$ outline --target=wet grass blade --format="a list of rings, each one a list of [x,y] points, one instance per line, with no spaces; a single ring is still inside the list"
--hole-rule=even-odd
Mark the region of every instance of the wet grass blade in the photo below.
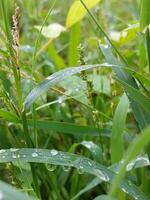
[[[114,115],[113,122],[112,130],[111,143],[111,159],[112,163],[114,163],[120,161],[123,155],[124,150],[124,146],[123,131],[124,133],[126,119],[127,113],[129,106],[129,102],[127,97],[125,93],[121,98]]]
[[[1,149],[0,152],[0,163],[4,163],[16,161],[23,162],[37,163],[54,164],[52,165],[66,166],[73,167],[95,176],[102,180],[102,181],[111,183],[115,175],[115,173],[104,166],[85,157],[65,152],[58,151],[54,149],[50,150],[46,149],[42,149],[25,148],[21,149]],[[123,179],[121,183],[120,184],[120,188],[127,192],[129,195],[138,200],[148,200],[148,199],[143,192],[138,189],[134,184],[128,182],[127,180]]]
[[[69,66],[77,66],[78,64],[79,55],[78,48],[80,41],[80,24],[79,22],[77,23],[71,27],[70,37],[69,48],[69,53],[68,58],[69,56]]]
[[[128,148],[128,150],[126,152],[124,159],[123,159],[124,161],[121,166],[118,173],[114,179],[112,183],[112,184],[109,194],[114,195],[116,194],[118,186],[119,186],[119,184],[123,178],[126,172],[126,168],[129,162],[137,156],[137,154],[139,154],[150,142],[150,136],[149,138],[150,132],[150,127],[147,127],[142,133],[137,136],[135,140],[133,140],[133,141]]]
[[[103,135],[101,136],[110,137],[111,131],[108,129],[100,129],[100,130],[94,127],[90,126],[79,126],[71,123],[63,122],[51,121],[37,120],[37,128],[40,129],[50,131],[55,131],[67,134],[72,135],[76,137],[82,136],[80,137],[87,136],[99,136],[99,132]],[[33,127],[33,123],[32,120],[28,120],[29,126]]]
[[[131,105],[135,118],[138,123],[141,130],[148,126],[148,125],[150,122],[150,115],[147,114],[142,107],[133,100],[131,98]],[[99,42],[99,46],[108,63],[113,64],[119,66],[119,65],[122,66],[122,65],[116,58],[113,54],[111,48],[111,47],[108,41],[106,39],[106,44],[101,44],[103,43]],[[123,81],[136,89],[138,89],[138,87],[134,78],[129,74],[121,67],[119,68],[121,69],[117,68],[114,67],[113,69],[117,76],[117,78]]]
[[[150,164],[150,160],[149,160],[147,155],[143,155],[145,156],[137,156],[136,159],[135,159],[128,163],[128,165],[126,167],[126,171],[129,171],[137,168],[141,168],[147,166],[149,166]],[[76,194],[71,200],[74,200],[81,196],[83,194],[89,191],[90,190],[91,190],[101,183],[102,183],[102,179],[101,181],[100,179],[96,177],[97,178],[95,178],[85,187]],[[109,167],[113,172],[118,173],[119,170],[122,163],[122,161],[120,161],[120,162],[113,165]]]
[[[95,64],[93,65],[88,65],[76,67],[72,67],[65,69],[59,71],[55,73],[48,77],[43,81],[36,87],[32,90],[26,98],[24,102],[24,107],[27,108],[31,106],[36,100],[36,99],[50,88],[61,81],[72,75],[80,72],[86,70],[91,69],[102,66],[105,66],[105,64]]]
[[[134,101],[141,105],[141,106],[146,112],[150,113],[150,98],[149,98],[141,93],[142,92],[138,92],[140,91],[136,89],[127,83],[119,79],[115,79],[125,88],[125,90]]]
[[[34,199],[30,197],[23,193],[11,186],[1,181],[0,182],[0,198],[1,200],[5,199],[10,200],[32,200]]]

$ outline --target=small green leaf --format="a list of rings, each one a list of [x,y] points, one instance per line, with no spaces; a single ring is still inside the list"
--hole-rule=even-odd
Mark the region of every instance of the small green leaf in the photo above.
[[[80,1],[81,0],[76,0],[71,6],[68,13],[66,21],[66,27],[69,28],[73,25],[79,21],[85,16],[87,12],[86,10]],[[100,0],[84,0],[84,2],[88,8],[89,9],[90,9],[96,5]]]

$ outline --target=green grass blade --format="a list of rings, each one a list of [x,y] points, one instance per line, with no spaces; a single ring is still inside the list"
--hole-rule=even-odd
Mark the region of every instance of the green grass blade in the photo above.
[[[135,118],[138,123],[140,128],[143,129],[148,126],[148,125],[150,122],[150,116],[144,111],[142,107],[135,102],[136,101],[131,100],[131,105]],[[100,42],[99,41],[99,46],[102,52],[105,57],[107,62],[115,65],[120,66],[122,66],[122,64],[116,59],[111,50],[111,48],[107,40],[105,45]],[[116,68],[114,67],[113,69],[115,72],[118,78],[123,81],[127,83],[133,87],[137,89],[138,89],[138,87],[133,77],[125,71],[126,70],[121,67],[120,68]]]
[[[150,164],[150,160],[149,160],[147,155],[143,156],[137,156],[137,158],[128,163],[128,165],[126,167],[126,171],[129,171],[137,168],[141,168],[147,166],[149,166]],[[81,196],[83,194],[89,191],[90,190],[91,190],[102,182],[102,180],[100,180],[100,179],[96,177],[97,178],[95,178],[85,187],[76,194],[71,200],[74,200]],[[122,163],[122,161],[109,167],[109,169],[110,169],[116,173],[118,173],[120,167]]]
[[[116,109],[113,120],[112,132],[111,141],[111,159],[112,163],[114,163],[120,161],[123,155],[124,147],[123,133],[125,128],[125,124],[127,113],[129,106],[129,102],[127,97],[125,93],[121,98],[119,103]]]
[[[36,99],[50,88],[61,81],[72,75],[80,72],[86,70],[91,69],[102,66],[105,66],[105,64],[96,64],[92,65],[88,65],[76,67],[72,67],[65,69],[59,71],[55,73],[48,77],[36,87],[32,90],[26,98],[24,102],[24,107],[27,108],[31,106],[36,100]]]
[[[99,178],[95,177],[97,178],[95,178],[85,187],[76,194],[71,200],[74,200],[81,196],[83,194],[87,192],[92,189],[98,185],[102,182]]]
[[[95,176],[101,179],[102,181],[111,183],[113,179],[115,174],[105,166],[91,160],[85,157],[74,154],[59,151],[52,149],[53,150],[43,149],[24,148],[22,149],[2,149],[0,152],[0,163],[4,163],[16,161],[22,162],[41,163],[57,165],[62,166],[66,166],[73,167]],[[120,188],[121,188],[129,194],[129,195],[138,200],[148,200],[148,199],[144,194],[144,193],[139,190],[138,187],[124,179],[120,184]]]
[[[19,122],[19,118],[13,113],[0,109],[0,118],[4,119],[4,120],[12,122],[17,123]]]
[[[125,82],[119,79],[115,79],[122,85],[124,86],[122,87],[124,87],[126,91],[132,99],[136,102],[142,106],[145,111],[150,113],[150,98],[149,98],[141,93],[142,92],[138,92],[140,91],[136,89]]]
[[[146,127],[148,128],[144,129],[142,133],[138,135],[136,139],[134,140],[133,141],[128,148],[128,149],[125,155],[124,160],[124,161],[121,166],[119,170],[119,172],[114,179],[112,183],[112,186],[110,190],[109,194],[114,195],[116,194],[118,186],[119,186],[119,184],[123,178],[125,174],[126,170],[126,167],[130,161],[136,157],[138,153],[139,154],[150,142],[150,136],[149,138],[150,132],[150,127]]]
[[[10,200],[32,200],[34,199],[30,197],[23,193],[19,191],[13,187],[1,181],[0,182],[0,199],[3,200],[3,199]]]
[[[148,62],[149,68],[149,72],[150,70],[150,29],[149,31],[150,27],[149,29],[150,21],[150,4],[149,0],[141,0],[141,9],[140,24],[142,32],[144,29],[145,33],[146,42],[147,52]]]
[[[64,122],[51,121],[37,120],[37,127],[38,129],[42,129],[48,131],[55,131],[63,133],[72,135],[76,137],[82,136],[98,136],[99,134],[99,132],[103,135],[101,136],[110,137],[110,136],[111,131],[108,129],[98,129],[94,127],[90,126],[81,126],[70,123]],[[33,123],[32,120],[28,120],[29,126],[33,127]]]
[[[150,4],[149,0],[141,0],[141,11],[140,22],[141,30],[142,30],[150,24]]]
[[[69,66],[76,66],[78,65],[78,61],[79,55],[78,48],[80,41],[80,24],[79,22],[77,23],[71,27],[70,39],[69,46],[69,56],[68,54],[69,60]]]
[[[98,196],[92,200],[117,200],[117,199],[107,195],[101,195],[99,196]]]

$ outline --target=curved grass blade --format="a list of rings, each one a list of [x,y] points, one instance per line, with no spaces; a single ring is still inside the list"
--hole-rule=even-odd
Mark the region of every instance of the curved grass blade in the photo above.
[[[130,145],[127,151],[126,152],[124,161],[121,166],[118,173],[114,179],[112,183],[112,184],[109,194],[113,196],[116,194],[117,190],[118,187],[126,172],[126,168],[129,162],[139,153],[150,143],[150,136],[149,138],[150,132],[150,126],[148,127],[144,130],[143,131],[143,132],[136,137]]]
[[[147,155],[143,155],[145,156],[137,156],[137,158],[128,163],[128,165],[126,167],[126,171],[129,171],[137,168],[141,168],[147,166],[149,166],[150,165],[150,161]],[[74,200],[81,196],[83,194],[87,192],[95,187],[101,183],[102,183],[102,179],[101,181],[100,179],[96,177],[97,178],[95,178],[85,187],[76,194],[71,200]],[[120,161],[120,162],[113,165],[109,167],[113,172],[118,173],[119,170],[122,163],[122,161]]]
[[[110,137],[111,131],[108,129],[100,129],[90,126],[81,126],[70,123],[64,122],[51,121],[37,120],[37,128],[49,131],[55,131],[63,133],[68,134],[74,135],[75,137],[84,136],[99,136],[99,132],[105,137]],[[31,120],[28,121],[30,127],[31,125],[33,128],[33,124],[32,120]]]
[[[17,117],[18,116],[13,113],[0,109],[0,118],[5,119],[3,120],[10,121],[16,123],[20,122],[19,121],[19,118]]]
[[[116,198],[106,195],[101,195],[99,196],[98,196],[92,200],[118,200]]]
[[[123,85],[125,89],[131,98],[136,102],[141,105],[141,108],[142,106],[144,110],[150,113],[150,98],[148,98],[148,97],[144,95],[136,89],[127,83],[119,79],[115,79],[120,83],[122,84],[120,85]]]
[[[87,12],[86,10],[81,3],[80,0],[78,0],[74,2],[71,6],[68,13],[66,21],[66,27],[69,28],[73,25],[80,21],[86,14]],[[87,6],[90,9],[96,5],[100,0],[84,0],[84,2]]]
[[[148,115],[141,106],[131,99],[131,105],[135,118],[139,125],[141,130],[148,126],[150,122],[150,115]],[[116,58],[113,54],[111,48],[111,47],[108,41],[106,39],[106,44],[101,44],[103,43],[99,42],[99,46],[102,52],[105,57],[107,62],[113,64],[113,65],[122,66],[122,65]],[[119,79],[127,83],[133,87],[137,89],[138,89],[138,87],[134,78],[129,74],[124,70],[126,69],[120,68],[121,69],[114,67],[113,69]]]
[[[115,173],[110,170],[106,167],[85,157],[74,154],[59,151],[52,149],[54,150],[40,149],[24,148],[22,149],[4,149],[0,150],[0,163],[5,163],[10,162],[17,161],[21,162],[44,163],[62,166],[67,166],[76,168],[85,172],[93,175],[99,178],[103,181],[111,183],[115,175]],[[131,196],[136,199],[139,200],[148,200],[148,199],[143,192],[138,189],[134,184],[128,182],[127,180],[123,179],[121,183],[120,184],[120,188],[121,188]]]
[[[50,88],[61,81],[72,75],[80,72],[85,70],[92,69],[98,67],[102,67],[106,65],[108,66],[108,64],[96,64],[92,65],[86,65],[77,67],[73,67],[61,70],[55,73],[48,77],[43,81],[36,87],[32,90],[26,98],[24,102],[24,107],[27,108],[31,106],[36,100],[36,99]]]
[[[111,159],[112,163],[116,163],[116,162],[120,161],[123,156],[124,146],[123,134],[125,126],[125,124],[127,113],[129,106],[129,102],[127,97],[126,94],[123,94],[118,105],[114,115],[112,128],[111,143]]]
[[[1,200],[5,199],[10,200],[32,200],[34,199],[30,197],[23,193],[19,191],[13,187],[1,181],[0,182],[0,198]]]

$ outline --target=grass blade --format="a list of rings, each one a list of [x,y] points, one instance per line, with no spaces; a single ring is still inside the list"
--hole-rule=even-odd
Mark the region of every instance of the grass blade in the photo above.
[[[129,106],[129,102],[127,97],[125,93],[121,98],[114,115],[113,122],[112,130],[111,143],[111,159],[112,163],[114,163],[120,161],[123,155],[124,148],[123,131],[124,133],[125,124],[127,113]]]
[[[148,97],[144,95],[136,89],[125,82],[119,79],[115,79],[118,80],[119,84],[120,82],[122,86],[123,85],[125,89],[131,98],[136,102],[141,105],[141,108],[142,106],[144,110],[150,113],[150,98],[148,98]]]
[[[150,162],[147,155],[143,156],[137,156],[137,158],[128,163],[128,165],[126,167],[126,171],[128,171],[132,170],[136,168],[141,168],[147,166],[149,166],[150,164]],[[83,194],[87,192],[92,189],[98,185],[103,181],[101,180],[100,179],[96,177],[97,178],[95,178],[85,187],[76,194],[71,200],[74,200],[81,196]],[[109,169],[110,169],[116,173],[118,173],[120,167],[122,163],[122,161],[120,162],[115,164],[109,167]]]
[[[32,90],[26,98],[24,102],[24,107],[27,108],[31,106],[36,100],[36,99],[50,88],[61,81],[72,75],[80,72],[86,70],[91,69],[102,66],[107,65],[105,64],[96,64],[92,65],[87,65],[76,67],[72,67],[65,69],[59,71],[55,73],[48,77],[36,87]]]
[[[2,149],[0,152],[0,163],[4,163],[16,161],[23,162],[40,163],[44,163],[62,166],[67,166],[76,168],[85,172],[93,175],[101,179],[102,181],[111,183],[115,175],[115,173],[110,170],[106,167],[85,157],[74,154],[59,151],[52,149],[53,150],[43,149],[23,148],[21,149]],[[121,188],[129,194],[129,195],[138,200],[148,200],[147,198],[134,184],[130,183],[126,180],[122,180],[120,184],[120,188]]]
[[[11,186],[1,181],[0,182],[0,198],[1,200],[5,199],[10,200],[21,200],[19,199],[24,200],[32,200],[34,199],[21,192],[17,190]]]
[[[148,126],[148,125],[150,122],[150,116],[144,111],[142,107],[135,102],[136,101],[131,100],[131,107],[132,107],[135,118],[137,121],[141,130]],[[111,50],[111,48],[107,40],[105,45],[100,42],[99,41],[99,46],[102,52],[105,57],[107,62],[119,66],[119,65],[122,66],[122,64],[116,59]],[[127,83],[133,87],[137,89],[138,89],[138,87],[133,77],[129,74],[122,68],[120,67],[120,69],[118,68],[113,68],[118,78],[126,83]]]
[[[116,194],[118,186],[119,186],[119,184],[123,178],[125,174],[126,170],[126,168],[128,164],[131,160],[135,158],[135,156],[141,152],[150,142],[150,136],[149,138],[150,132],[150,127],[147,127],[142,133],[138,135],[136,139],[131,143],[125,155],[123,164],[121,166],[119,170],[119,172],[114,179],[112,183],[112,186],[110,190],[109,194],[114,195]]]

